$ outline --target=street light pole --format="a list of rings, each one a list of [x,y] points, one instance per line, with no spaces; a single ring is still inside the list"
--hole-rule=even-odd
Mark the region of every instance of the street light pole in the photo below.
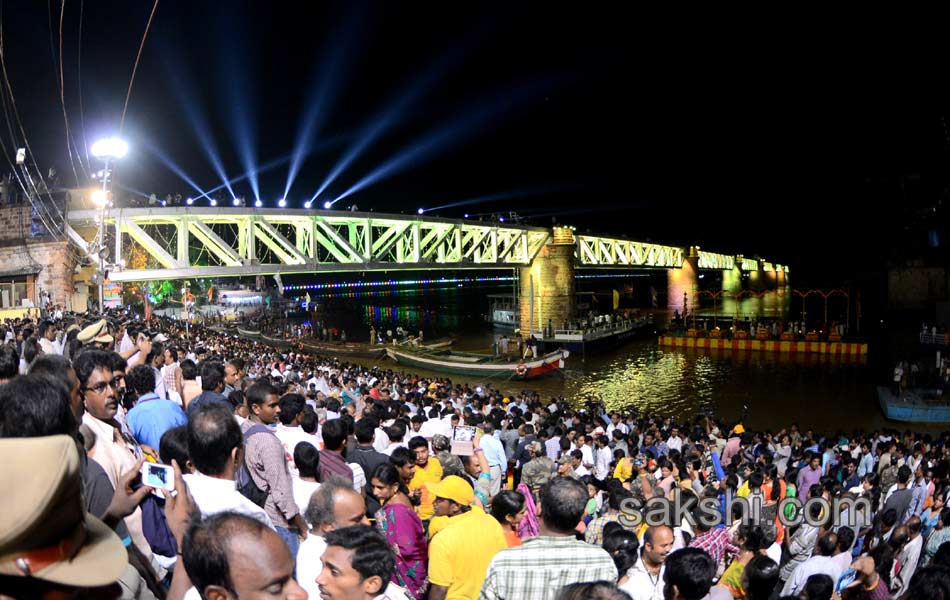
[[[95,157],[103,159],[104,163],[101,192],[93,193],[93,200],[100,210],[99,215],[98,246],[98,272],[99,310],[100,314],[104,312],[104,283],[106,267],[103,254],[104,248],[105,211],[110,202],[110,160],[123,158],[128,153],[128,146],[126,142],[116,137],[97,140],[91,147],[91,152]],[[119,257],[114,257],[117,262]]]

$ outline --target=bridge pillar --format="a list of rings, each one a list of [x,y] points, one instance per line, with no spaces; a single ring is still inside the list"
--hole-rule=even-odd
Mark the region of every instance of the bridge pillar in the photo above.
[[[724,296],[730,296],[735,297],[742,289],[742,273],[741,269],[737,264],[733,269],[722,272],[722,289],[725,293]]]
[[[749,282],[749,288],[754,291],[762,291],[767,288],[767,274],[760,265],[757,270],[750,271]]]
[[[575,291],[575,269],[574,264],[575,242],[572,231],[568,228],[555,228],[552,242],[542,247],[530,266],[520,268],[520,297],[519,301],[521,330],[522,337],[527,338],[534,332],[540,332],[550,324],[555,328],[559,328],[574,317]]]
[[[698,283],[699,259],[698,252],[691,247],[680,268],[668,270],[668,290],[667,301],[668,309],[677,311],[682,315],[685,309],[691,311],[699,306],[698,300]],[[684,295],[686,304],[684,307]]]

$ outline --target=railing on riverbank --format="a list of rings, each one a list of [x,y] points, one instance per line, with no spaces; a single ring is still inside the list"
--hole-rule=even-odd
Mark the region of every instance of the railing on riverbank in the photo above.
[[[950,346],[950,333],[933,333],[921,332],[919,335],[919,340],[921,344],[940,346]]]

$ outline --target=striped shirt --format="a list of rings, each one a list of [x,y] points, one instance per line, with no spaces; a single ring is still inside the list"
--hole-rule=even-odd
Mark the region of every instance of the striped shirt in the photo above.
[[[524,541],[523,545],[501,551],[492,559],[479,596],[479,600],[552,600],[563,586],[574,583],[604,580],[614,582],[618,577],[616,566],[608,553],[601,548],[577,540],[572,536],[539,536]]]
[[[245,443],[245,461],[252,479],[259,488],[267,491],[267,498],[264,505],[264,510],[275,526],[287,528],[294,517],[300,512],[293,497],[292,484],[286,453],[280,441],[271,430],[247,437]],[[248,419],[242,426],[243,433],[256,424]]]

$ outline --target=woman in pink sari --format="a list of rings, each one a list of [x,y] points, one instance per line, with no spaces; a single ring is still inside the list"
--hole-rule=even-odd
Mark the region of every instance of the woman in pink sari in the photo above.
[[[387,462],[379,465],[372,474],[370,482],[374,494],[383,506],[376,514],[376,525],[384,535],[394,549],[396,556],[396,568],[391,580],[406,590],[408,596],[414,600],[419,600],[424,597],[428,587],[427,572],[427,544],[423,525],[413,508],[409,498],[409,491],[393,464]]]

